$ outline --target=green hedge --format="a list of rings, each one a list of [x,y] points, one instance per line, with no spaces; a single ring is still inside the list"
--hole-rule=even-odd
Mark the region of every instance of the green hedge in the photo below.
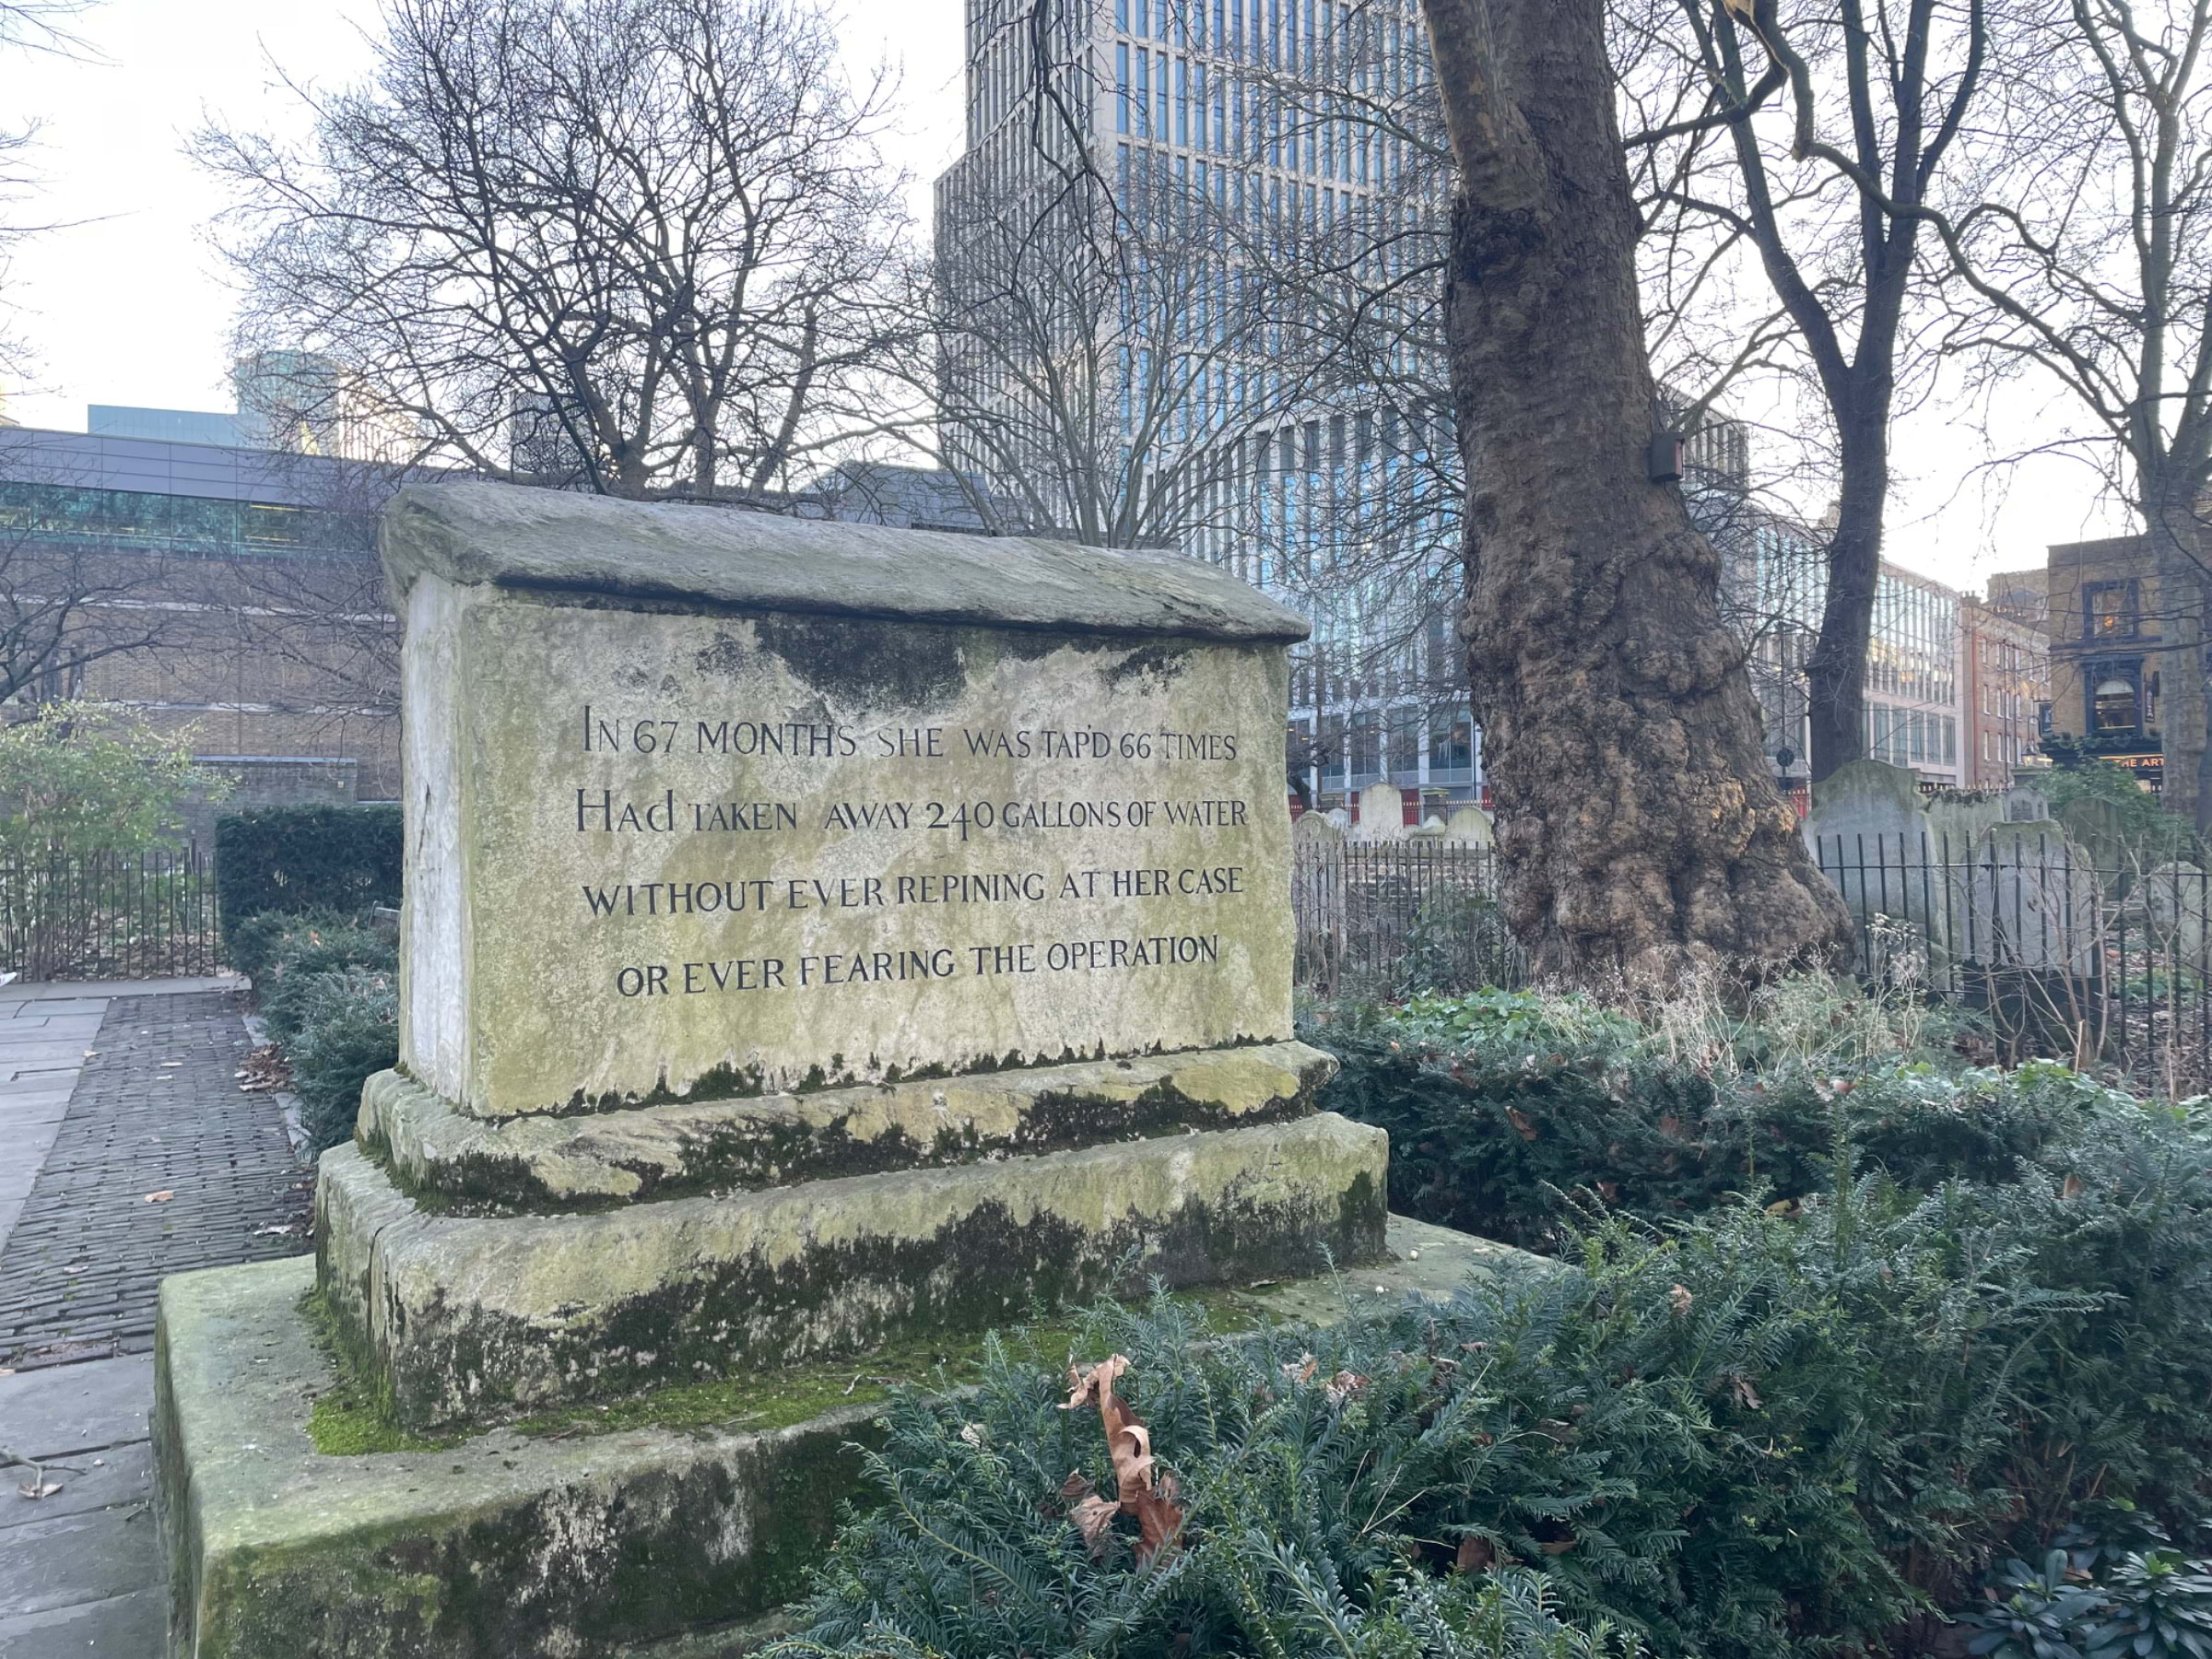
[[[1786,1206],[1876,1170],[1917,1193],[1953,1180],[2007,1182],[2045,1147],[2106,1110],[2135,1111],[2134,1102],[2061,1065],[2037,1061],[2008,1073],[1923,1051],[1883,1054],[1758,1053],[1769,1033],[1747,1025],[1725,1060],[1668,1052],[1636,1026],[1557,998],[1496,992],[1416,1006],[1371,1023],[1309,1025],[1300,1034],[1337,1056],[1343,1069],[1322,1094],[1321,1105],[1391,1133],[1390,1207],[1417,1218],[1547,1253],[1563,1250],[1571,1232],[1599,1208],[1656,1225],[1706,1212],[1743,1195]],[[1835,1167],[1837,1147],[1849,1147],[1853,1166]]]
[[[397,805],[347,806],[264,806],[224,815],[217,822],[215,836],[217,889],[227,944],[248,919],[268,912],[296,912],[320,909],[357,912],[372,905],[398,906],[401,898],[404,841],[402,810]]]
[[[247,918],[233,929],[232,961],[253,976],[257,1006],[289,1064],[312,1147],[317,1154],[351,1137],[365,1078],[397,1063],[397,937],[395,926],[369,913],[322,910],[300,913],[265,912]]]
[[[1164,1300],[1147,1311],[1096,1308],[1077,1330],[1021,1333],[993,1345],[976,1389],[902,1392],[887,1406],[884,1444],[864,1459],[880,1504],[848,1528],[773,1659],[994,1659],[1005,1653],[1134,1659],[1853,1659],[1974,1651],[2002,1659],[2080,1659],[2083,1648],[2001,1640],[2035,1612],[2008,1603],[2006,1557],[2072,1551],[2107,1636],[2150,1604],[2130,1591],[2131,1553],[2166,1537],[2194,1543],[2212,1501],[2212,1124],[2205,1104],[2143,1102],[2046,1064],[2006,1074],[1974,1065],[1971,1033],[1933,1027],[1918,1010],[1816,989],[1790,991],[1747,1019],[1681,1015],[1645,1027],[1571,1000],[1490,993],[1315,1029],[1348,1063],[1328,1102],[1392,1127],[1394,1206],[1557,1250],[1554,1266],[1474,1277],[1451,1305],[1410,1304],[1323,1329],[1271,1328],[1226,1343],[1202,1312]],[[1125,1355],[1116,1389],[1149,1430],[1134,1446],[1181,1515],[1172,1547],[1147,1565],[1123,1478],[1097,1408],[1068,1410],[1069,1370]],[[2130,1638],[2088,1653],[2172,1659],[2187,1650]],[[2163,1614],[2183,1594],[2171,1551],[2156,1588]],[[1971,1630],[1945,1627],[1943,1608],[1972,1610]]]

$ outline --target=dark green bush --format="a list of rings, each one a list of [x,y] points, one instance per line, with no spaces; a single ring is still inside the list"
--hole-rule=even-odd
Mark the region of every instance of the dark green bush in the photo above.
[[[310,934],[350,933],[373,924],[371,912],[351,912],[324,907],[298,912],[269,911],[254,914],[230,926],[227,938],[229,965],[259,984],[275,971],[276,963]]]
[[[398,1063],[396,971],[357,964],[299,975],[296,1034],[286,1047],[305,1127],[314,1153],[345,1143],[352,1135],[366,1077]]]
[[[233,959],[253,975],[257,1006],[288,1061],[312,1147],[317,1153],[351,1136],[364,1078],[397,1062],[397,928],[367,912],[319,910],[300,913],[267,912],[246,919],[233,933]]]
[[[217,820],[215,834],[217,890],[227,943],[244,921],[265,912],[360,911],[373,905],[398,906],[402,891],[403,840],[402,811],[398,806],[318,806],[258,807],[224,815]]]
[[[1700,1214],[1736,1194],[1785,1203],[1833,1185],[1832,1147],[1847,1144],[1859,1171],[1880,1169],[1916,1192],[1954,1177],[1988,1182],[2012,1179],[2025,1158],[2100,1111],[2134,1103],[2061,1066],[2033,1063],[2008,1073],[1944,1058],[1924,1042],[1906,1052],[1870,1041],[1867,1010],[1842,1001],[1818,1042],[1768,1017],[1665,1042],[1634,1022],[1563,998],[1493,991],[1311,1028],[1301,1034],[1337,1055],[1344,1068],[1324,1093],[1323,1105],[1391,1132],[1393,1209],[1535,1250],[1557,1250],[1578,1213],[1595,1204],[1654,1222]]]
[[[2178,1112],[2111,1100],[2015,1161],[2013,1180],[1947,1182],[1924,1194],[1868,1174],[1787,1210],[1726,1205],[1658,1232],[1616,1215],[1574,1236],[1558,1266],[1368,1323],[1212,1343],[1198,1316],[1172,1305],[1092,1313],[1072,1358],[1131,1357],[1125,1385],[1185,1511],[1180,1548],[1141,1568],[1124,1516],[1095,1559],[1069,1517],[1088,1488],[1118,1496],[1096,1413],[1062,1411],[1061,1356],[1027,1338],[994,1349],[973,1396],[898,1399],[871,1472],[884,1506],[847,1530],[803,1612],[811,1629],[783,1653],[989,1655],[1468,1655],[1609,1649],[1608,1620],[1656,1654],[1732,1659],[1927,1651],[1932,1632],[1993,1562],[2040,1547],[2088,1504],[2124,1498],[2169,1521],[2202,1512],[2212,1458],[2212,1163],[2204,1129]],[[1568,1634],[1483,1624],[1535,1582],[1585,1646]]]
[[[396,977],[397,931],[371,921],[343,920],[335,926],[306,925],[285,931],[264,974],[255,978],[256,1005],[276,1041],[289,1045],[300,1037],[313,1010],[324,1006],[315,984],[320,976],[358,967]]]

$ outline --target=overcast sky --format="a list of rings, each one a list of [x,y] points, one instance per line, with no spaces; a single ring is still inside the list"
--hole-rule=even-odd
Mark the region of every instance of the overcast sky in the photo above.
[[[82,430],[88,402],[217,410],[231,408],[225,346],[231,301],[204,233],[221,199],[179,151],[206,112],[236,124],[281,131],[298,118],[273,65],[307,81],[338,84],[359,75],[365,53],[355,23],[374,18],[374,0],[106,0],[78,25],[94,54],[76,62],[15,54],[0,66],[0,108],[39,120],[45,193],[26,217],[81,221],[45,235],[18,252],[7,286],[17,330],[35,345],[41,359],[36,385],[9,389],[8,413],[25,424]],[[1943,581],[1978,588],[1990,571],[2041,564],[2045,542],[2126,531],[2126,518],[2098,500],[2088,471],[2065,460],[2039,460],[1994,474],[1977,466],[1985,451],[1950,410],[1918,416],[1900,432],[1890,557]],[[926,184],[959,144],[960,0],[850,0],[842,13],[847,49],[858,68],[887,60],[900,71],[900,134],[890,152],[917,176],[916,211],[926,210]],[[2040,388],[2024,387],[2006,401],[2008,447],[2025,448],[2053,432],[2065,406],[2045,406]]]

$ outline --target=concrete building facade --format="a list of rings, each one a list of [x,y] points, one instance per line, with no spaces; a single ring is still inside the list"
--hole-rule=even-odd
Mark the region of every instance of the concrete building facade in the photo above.
[[[1219,563],[1311,618],[1315,636],[1295,657],[1285,757],[1294,787],[1316,806],[1347,804],[1365,784],[1390,780],[1436,811],[1480,794],[1481,750],[1449,613],[1458,593],[1456,502],[1393,507],[1386,550],[1351,503],[1401,502],[1454,441],[1441,400],[1405,389],[1444,384],[1441,362],[1405,363],[1391,388],[1333,388],[1326,402],[1304,398],[1279,355],[1218,352],[1253,263],[1372,213],[1416,210],[1401,199],[1406,143],[1326,110],[1331,97],[1401,98],[1429,76],[1427,45],[1413,6],[1355,7],[1336,0],[1102,0],[1057,10],[1033,30],[1033,0],[969,0],[966,150],[936,182],[939,267],[950,292],[984,294],[1018,281],[1028,248],[969,232],[981,203],[1024,202],[1076,242],[1111,223],[1139,253],[1112,299],[1089,307],[1069,295],[1031,341],[1036,372],[993,351],[947,347],[948,406],[986,408],[999,442],[979,449],[948,421],[943,443],[955,466],[1017,498],[1016,481],[992,469],[1080,465],[1161,479],[1174,504],[1140,540]],[[1151,388],[1180,374],[1188,387],[1174,407],[1147,399]],[[1044,406],[1072,379],[1084,382],[1081,409]],[[1294,120],[1277,102],[1278,89],[1296,85],[1305,113]],[[1035,433],[1030,451],[1005,435]]]

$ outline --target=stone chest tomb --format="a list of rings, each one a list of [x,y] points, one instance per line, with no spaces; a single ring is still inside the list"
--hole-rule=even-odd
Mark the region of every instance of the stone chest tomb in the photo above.
[[[406,757],[410,848],[402,1066],[466,1112],[485,1118],[1230,1044],[1288,1037],[1288,815],[1281,809],[1285,641],[1303,631],[1298,619],[1202,565],[1020,542],[812,529],[724,511],[567,500],[550,516],[528,494],[458,487],[400,499],[386,535],[406,632]]]
[[[614,1652],[589,1629],[640,1559],[718,1584],[624,1640],[750,1608],[782,1465],[760,1435],[601,1445],[576,1472],[514,1475],[514,1420],[738,1378],[899,1341],[935,1340],[1109,1290],[1278,1281],[1384,1257],[1385,1136],[1314,1108],[1333,1063],[1291,1039],[1288,826],[1281,762],[1288,647],[1305,624],[1215,568],[1177,559],[459,484],[404,490],[386,512],[382,554],[402,621],[407,876],[402,930],[400,1066],[369,1081],[354,1141],[320,1163],[313,1306],[335,1365],[395,1432],[457,1438],[452,1480],[376,1459],[375,1559],[450,1561],[473,1585],[389,1652]],[[174,1281],[163,1292],[163,1510],[178,1567],[178,1631],[253,1653],[229,1594],[300,1555],[290,1502],[340,1477],[297,1448],[225,1445],[239,1344],[308,1353],[282,1275],[241,1269]],[[453,1555],[490,1514],[520,1529],[511,1568]],[[451,1620],[487,1618],[499,1593],[541,1609],[458,1642]],[[550,1530],[578,1542],[554,1584],[532,1539]],[[689,1506],[705,1488],[724,1525],[705,1535]],[[480,1447],[500,1497],[461,1477]],[[328,1583],[376,1583],[358,1559]]]

